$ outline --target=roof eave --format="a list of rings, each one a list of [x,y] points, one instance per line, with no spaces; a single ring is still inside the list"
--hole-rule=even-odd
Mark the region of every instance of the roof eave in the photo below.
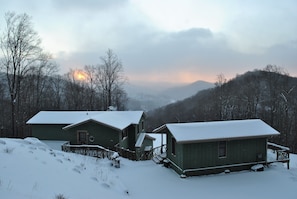
[[[156,134],[160,133],[160,134],[168,132],[166,131],[167,127],[166,124],[163,124],[163,125],[153,130],[152,133],[156,133]]]
[[[146,133],[145,138],[152,140],[156,140],[157,139],[151,136]]]
[[[131,124],[127,126],[126,126],[122,129],[109,125],[105,123],[103,123],[93,119],[89,119],[85,120],[81,122],[75,124],[71,124],[67,126],[62,128],[64,130],[68,130],[75,127],[79,126],[88,122],[93,122],[98,124],[103,125],[107,127],[111,128],[115,130],[120,131],[124,130],[126,128],[131,125]]]
[[[232,137],[218,138],[207,139],[191,140],[176,140],[176,143],[181,144],[200,143],[205,142],[214,142],[221,141],[238,140],[248,139],[263,138],[267,138],[271,136],[275,136],[280,134],[270,134],[268,135],[251,136],[236,137]]]

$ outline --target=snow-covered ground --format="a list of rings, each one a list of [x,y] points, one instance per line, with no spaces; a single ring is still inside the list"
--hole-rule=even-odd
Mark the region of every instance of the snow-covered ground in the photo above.
[[[246,171],[223,174],[183,178],[180,178],[173,170],[157,165],[152,161],[132,161],[122,158],[121,161],[121,168],[112,167],[110,161],[106,159],[98,159],[54,150],[35,138],[15,139],[0,138],[0,199],[49,199],[62,198],[75,199],[116,198],[146,199],[157,198],[201,198],[205,199],[212,198],[229,198],[254,199],[261,198],[278,199],[282,198],[291,199],[297,199],[297,155],[291,154],[290,171],[281,163],[271,165],[262,172],[256,172]]]

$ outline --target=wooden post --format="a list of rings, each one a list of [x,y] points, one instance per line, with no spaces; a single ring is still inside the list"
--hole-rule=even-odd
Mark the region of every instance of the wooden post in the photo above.
[[[289,156],[289,151],[286,151],[288,159],[287,164],[287,169],[289,170],[290,157]]]
[[[160,151],[162,155],[163,153],[163,133],[161,133],[161,151]]]

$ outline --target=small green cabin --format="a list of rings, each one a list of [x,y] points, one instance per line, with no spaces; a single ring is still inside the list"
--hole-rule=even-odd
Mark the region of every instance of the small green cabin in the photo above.
[[[40,111],[26,123],[31,126],[32,136],[42,140],[59,140],[68,141],[73,145],[99,145],[112,150],[121,149],[136,153],[137,151],[136,158],[141,157],[144,152],[144,149],[151,149],[153,145],[153,139],[144,132],[145,118],[143,111]]]
[[[180,123],[166,124],[154,130],[155,133],[166,133],[167,149],[167,161],[172,168],[179,174],[189,176],[196,175],[200,175],[223,172],[227,170],[230,171],[235,171],[249,169],[254,165],[259,164],[265,164],[267,160],[267,141],[268,137],[280,134],[276,130],[271,127],[261,120],[257,119],[253,119],[249,120],[242,120],[222,121],[206,122]]]

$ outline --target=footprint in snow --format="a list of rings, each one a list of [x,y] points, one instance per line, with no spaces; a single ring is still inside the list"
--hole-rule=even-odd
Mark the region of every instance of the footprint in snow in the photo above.
[[[71,162],[71,159],[69,158],[64,158],[65,161],[67,161]]]
[[[52,156],[56,157],[56,154],[52,151],[51,150],[50,155],[54,155]]]
[[[95,177],[91,177],[91,179],[98,182],[98,179]]]
[[[44,151],[48,150],[47,149],[43,147],[39,147],[40,150]]]
[[[76,167],[72,169],[74,170],[72,171],[74,171],[80,174],[82,172]]]
[[[64,157],[64,154],[62,153],[58,153],[60,152],[56,153],[57,156],[61,156]]]
[[[110,188],[110,185],[106,183],[102,183],[102,185],[101,183],[102,187],[106,188]]]
[[[72,169],[75,171],[79,173],[80,173],[84,170],[86,170],[86,168],[84,164],[79,164],[81,165],[77,165]]]
[[[31,146],[30,145],[29,149],[34,150],[36,150],[38,148]]]

